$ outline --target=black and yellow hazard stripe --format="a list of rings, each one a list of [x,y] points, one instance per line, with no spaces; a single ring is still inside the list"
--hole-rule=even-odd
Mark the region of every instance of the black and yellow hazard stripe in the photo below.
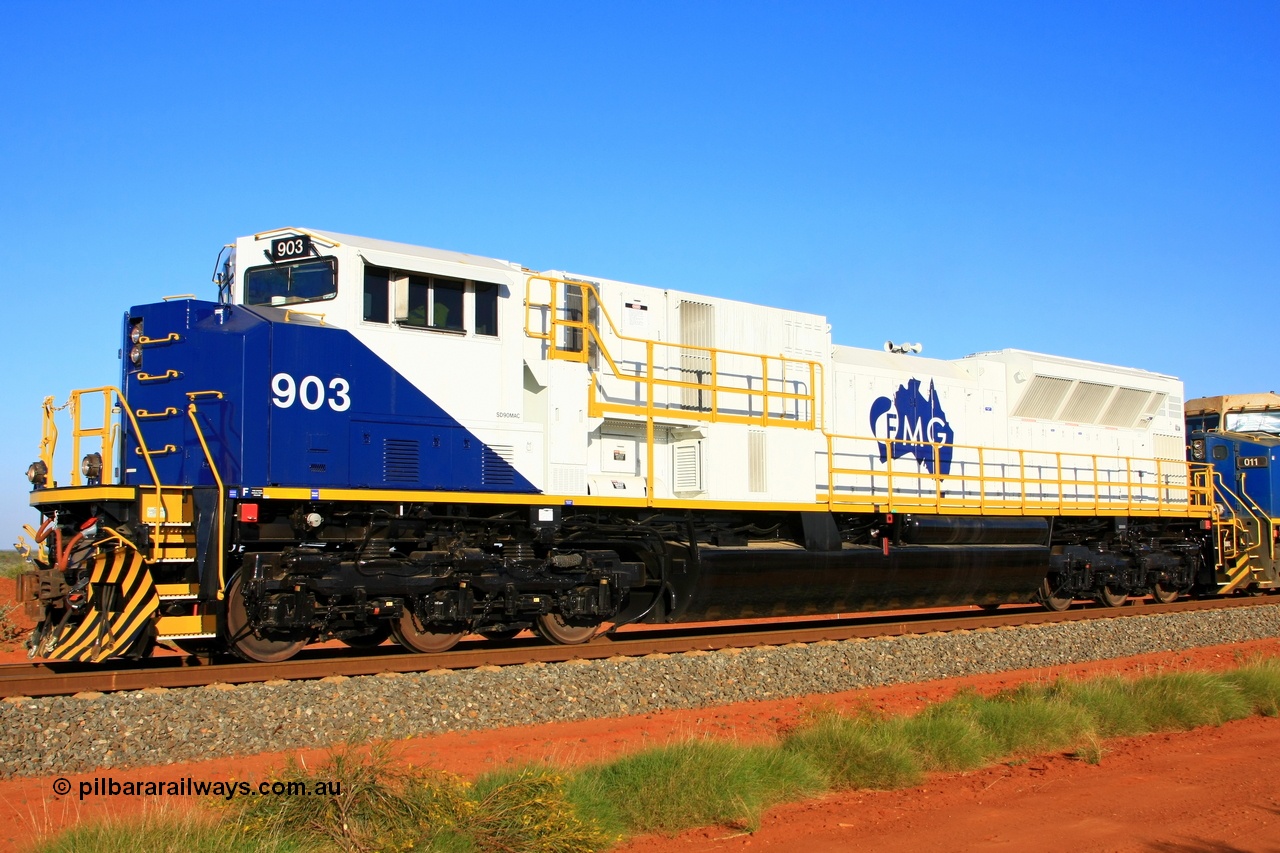
[[[130,548],[118,548],[112,551],[97,554],[93,559],[88,588],[89,606],[82,620],[48,654],[49,659],[84,662],[99,662],[128,649],[140,630],[144,629],[158,609],[159,597],[148,569],[140,553]]]

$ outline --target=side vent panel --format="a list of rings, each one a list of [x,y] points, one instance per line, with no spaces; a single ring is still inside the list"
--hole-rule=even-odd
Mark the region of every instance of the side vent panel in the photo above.
[[[748,435],[748,490],[753,493],[763,493],[767,491],[766,434],[765,430],[749,430]]]
[[[702,464],[702,442],[698,440],[675,445],[673,457],[674,465],[674,491],[679,493],[704,492]]]
[[[515,484],[515,473],[512,464],[514,460],[514,448],[509,445],[490,445],[482,448],[482,460],[481,481],[484,486],[510,486]]]
[[[417,440],[385,438],[383,448],[383,477],[387,483],[418,483],[421,479],[420,445]]]

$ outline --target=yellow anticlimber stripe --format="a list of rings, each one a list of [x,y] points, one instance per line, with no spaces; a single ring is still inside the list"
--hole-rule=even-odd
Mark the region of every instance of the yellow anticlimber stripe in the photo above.
[[[113,640],[109,648],[104,646],[94,660],[100,660],[117,653],[134,639],[135,635],[158,609],[159,599],[149,573],[143,565],[142,556],[133,551],[127,577],[122,585],[122,593],[128,598],[120,613],[111,619]]]
[[[68,638],[56,649],[51,657],[59,660],[99,662],[117,653],[128,644],[158,609],[158,595],[141,555],[135,551],[120,549],[110,554],[96,555],[90,582],[91,596],[96,593],[95,585],[119,583],[124,600],[119,611],[106,613],[94,606]]]
[[[91,605],[80,625],[65,642],[63,653],[56,658],[67,660],[81,660],[81,655],[100,632],[103,615],[99,609]],[[113,572],[115,564],[123,559],[124,553],[121,549],[107,554],[98,553],[93,559],[88,590],[91,602],[93,602],[99,585]]]

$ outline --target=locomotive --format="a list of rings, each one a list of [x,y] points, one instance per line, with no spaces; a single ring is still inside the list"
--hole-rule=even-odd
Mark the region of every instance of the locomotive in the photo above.
[[[34,568],[19,577],[19,595],[38,624],[29,642],[32,656],[83,663],[148,655],[155,645],[225,650],[252,661],[283,661],[312,641],[336,639],[358,648],[394,639],[412,651],[444,652],[468,634],[505,639],[529,627],[553,643],[578,644],[616,626],[1037,600],[1056,610],[1084,598],[1119,607],[1129,596],[1233,593],[1276,588],[1277,487],[1269,478],[1280,437],[1280,398],[1265,394],[1184,402],[1181,381],[1153,372],[1010,349],[945,360],[921,357],[918,346],[887,343],[882,350],[835,345],[823,316],[451,252],[307,229],[287,228],[240,238],[219,257],[216,300],[174,297],[128,309],[120,333],[120,385],[73,391],[63,406],[46,397],[39,459],[26,471],[39,520],[19,543]],[[57,470],[69,436],[72,464]]]

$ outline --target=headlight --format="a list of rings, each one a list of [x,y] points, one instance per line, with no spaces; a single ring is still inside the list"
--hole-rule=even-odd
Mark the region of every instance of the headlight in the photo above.
[[[139,322],[131,327],[129,336],[131,343],[138,344],[143,337],[143,333],[141,323]]]
[[[1204,461],[1206,456],[1205,449],[1205,441],[1202,439],[1193,439],[1191,443],[1192,458],[1196,461]]]
[[[81,465],[81,473],[86,479],[95,483],[100,482],[103,469],[103,464],[101,454],[97,452],[84,455]]]
[[[27,478],[34,487],[38,488],[44,485],[47,480],[48,470],[46,464],[42,461],[36,461],[29,466],[26,473]]]
[[[130,349],[129,356],[130,360],[134,366],[140,365],[142,360],[142,347],[139,345],[135,345]]]

